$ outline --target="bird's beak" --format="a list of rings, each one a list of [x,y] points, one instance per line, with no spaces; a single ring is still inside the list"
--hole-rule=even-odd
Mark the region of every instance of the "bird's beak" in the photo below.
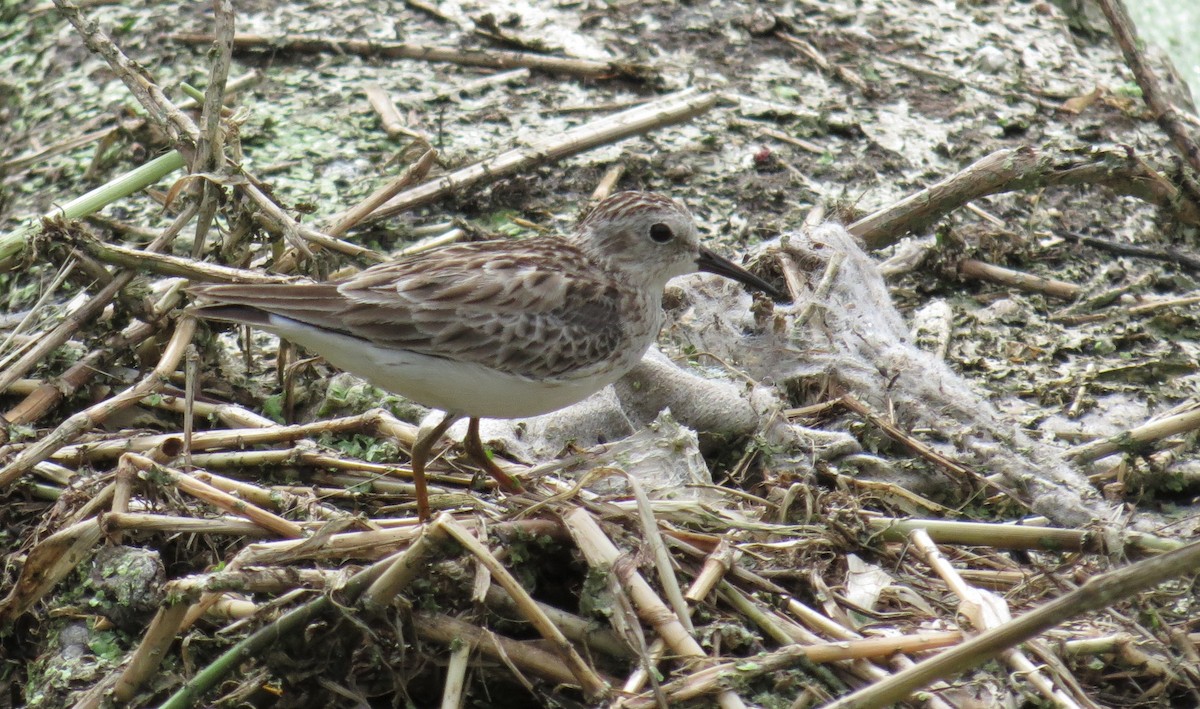
[[[762,291],[777,300],[783,299],[784,295],[769,283],[743,268],[706,248],[701,247],[699,257],[696,262],[699,270],[715,274],[738,281],[749,287]]]

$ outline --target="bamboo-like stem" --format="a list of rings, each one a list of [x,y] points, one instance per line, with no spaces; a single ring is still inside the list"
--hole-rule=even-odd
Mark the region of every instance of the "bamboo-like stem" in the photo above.
[[[323,613],[335,607],[330,594],[321,594],[311,600],[285,614],[273,622],[263,627],[232,647],[190,679],[165,702],[160,705],[160,709],[190,709],[206,691],[216,685],[228,674],[282,637],[298,630]],[[392,559],[383,559],[355,573],[346,583],[340,594],[346,598],[354,599],[391,563]]]
[[[93,517],[75,523],[41,540],[26,556],[19,577],[6,598],[0,601],[0,626],[8,627],[53,587],[94,551],[102,536],[101,529],[97,519]]]
[[[912,652],[944,647],[958,642],[963,635],[956,632],[923,632],[907,636],[867,639],[810,645],[792,645],[755,657],[752,662],[742,660],[711,666],[662,686],[663,693],[671,700],[671,705],[692,700],[723,688],[734,678],[750,679],[768,673],[795,666],[805,660],[815,663],[823,663],[867,657],[884,657],[899,652]],[[621,709],[655,709],[658,705],[653,696],[642,695],[619,703]]]
[[[1137,593],[1189,572],[1200,566],[1200,542],[1194,542],[1178,549],[1090,579],[1081,587],[994,629],[985,632],[951,650],[932,657],[894,675],[891,679],[861,689],[828,705],[828,709],[860,709],[889,706],[902,701],[912,693],[936,679],[948,678],[980,665],[1008,649],[1060,623],[1088,612],[1106,608]]]
[[[1150,444],[1170,436],[1200,428],[1200,405],[1195,405],[1190,410],[1149,422],[1117,435],[1078,446],[1070,450],[1067,454],[1068,459],[1080,464],[1092,462],[1122,451],[1137,451],[1143,449]]]
[[[174,372],[194,334],[196,323],[193,318],[187,317],[180,320],[157,366],[138,383],[113,397],[88,408],[71,416],[52,432],[21,452],[6,466],[0,470],[0,489],[6,487],[26,473],[35,465],[45,459],[82,433],[95,427],[116,413],[136,404],[145,397],[162,389],[170,373]]]
[[[443,176],[399,194],[366,218],[365,223],[373,223],[433,202],[448,194],[462,191],[478,184],[496,179],[541,164],[554,161],[658,127],[687,120],[703,113],[715,106],[717,99],[715,94],[685,90],[635,108],[536,141],[527,147],[511,150]]]
[[[143,471],[163,476],[180,489],[197,498],[229,513],[245,517],[260,526],[281,536],[292,538],[300,538],[304,536],[302,528],[297,524],[265,510],[245,500],[233,496],[197,479],[193,476],[157,463],[150,459],[137,454],[127,453],[122,458]]]
[[[418,534],[406,550],[396,556],[392,564],[382,571],[372,584],[365,590],[360,599],[360,604],[370,612],[379,613],[389,605],[392,599],[425,571],[425,564],[438,546],[447,542],[449,538],[446,529],[452,518],[448,513],[442,512],[427,525],[422,526]]]
[[[708,656],[679,619],[659,597],[636,569],[622,569],[618,574],[640,617],[654,627],[673,651],[682,657],[710,661]],[[576,507],[564,515],[564,521],[589,564],[594,568],[614,571],[621,554],[586,509]],[[723,706],[736,706],[741,704],[735,693],[723,693]]]
[[[142,513],[115,512],[104,515],[102,522],[103,531],[112,538],[119,539],[119,535],[122,530],[135,530],[141,533],[155,533],[171,535],[189,534],[244,536],[274,536],[274,533],[251,521],[229,517],[207,519]]]
[[[159,609],[124,671],[117,680],[113,692],[114,698],[121,703],[129,702],[135,695],[145,680],[154,674],[172,643],[189,607],[187,603],[167,603]]]
[[[643,77],[650,73],[650,67],[623,62],[605,62],[504,50],[470,50],[453,47],[343,38],[316,37],[305,35],[288,35],[277,37],[241,33],[234,38],[234,45],[237,50],[267,49],[273,52],[286,51],[301,53],[326,53],[347,54],[394,59],[409,59],[502,69],[526,67],[543,71],[593,78],[607,76]],[[191,44],[205,44],[212,41],[212,35],[197,33],[176,33],[170,37],[175,41]]]
[[[495,579],[510,595],[516,603],[518,611],[551,645],[567,665],[588,697],[594,699],[603,697],[609,693],[609,686],[587,663],[564,635],[544,613],[517,580],[473,534],[451,519],[445,525],[446,532],[487,567]]]
[[[14,363],[0,373],[0,392],[35,366],[51,351],[62,344],[86,322],[99,314],[135,276],[135,272],[125,271],[107,283],[80,308],[59,323],[42,337]],[[158,251],[166,248],[195,214],[195,206],[189,206],[180,213],[170,226],[166,229],[145,248],[149,251]]]
[[[494,660],[504,661],[512,667],[543,678],[557,684],[572,685],[578,681],[557,655],[535,645],[516,641],[444,614],[413,614],[412,622],[414,631],[421,639],[449,646],[461,643],[470,646],[479,654]]]

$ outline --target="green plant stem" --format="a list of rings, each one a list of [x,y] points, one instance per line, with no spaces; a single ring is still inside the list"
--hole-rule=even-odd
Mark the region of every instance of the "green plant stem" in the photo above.
[[[0,273],[10,270],[21,262],[30,239],[41,228],[42,219],[57,217],[69,219],[78,219],[98,211],[112,202],[128,196],[157,182],[167,175],[185,166],[184,157],[177,151],[171,151],[103,185],[52,210],[39,218],[32,218],[15,230],[0,236]]]

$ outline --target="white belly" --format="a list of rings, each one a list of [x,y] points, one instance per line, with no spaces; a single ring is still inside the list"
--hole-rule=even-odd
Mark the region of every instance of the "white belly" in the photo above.
[[[357,338],[318,329],[281,316],[271,315],[271,325],[263,328],[321,355],[328,361],[343,370],[363,378],[377,386],[426,406],[469,416],[487,418],[522,418],[547,413],[581,401],[619,378],[627,370],[619,368],[589,377],[548,382],[525,379],[491,369],[478,364],[461,362],[404,351],[377,347]]]

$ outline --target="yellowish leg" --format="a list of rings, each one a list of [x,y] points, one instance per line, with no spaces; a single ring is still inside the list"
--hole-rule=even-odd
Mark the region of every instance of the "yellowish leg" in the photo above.
[[[501,469],[489,456],[481,440],[479,432],[479,419],[472,416],[469,420],[467,435],[463,442],[464,451],[507,492],[522,492],[524,489],[518,480]]]
[[[462,416],[452,413],[447,413],[443,419],[435,427],[415,441],[411,453],[411,465],[418,511],[418,517],[421,522],[427,522],[431,515],[425,471],[425,466],[433,446],[456,420]]]

